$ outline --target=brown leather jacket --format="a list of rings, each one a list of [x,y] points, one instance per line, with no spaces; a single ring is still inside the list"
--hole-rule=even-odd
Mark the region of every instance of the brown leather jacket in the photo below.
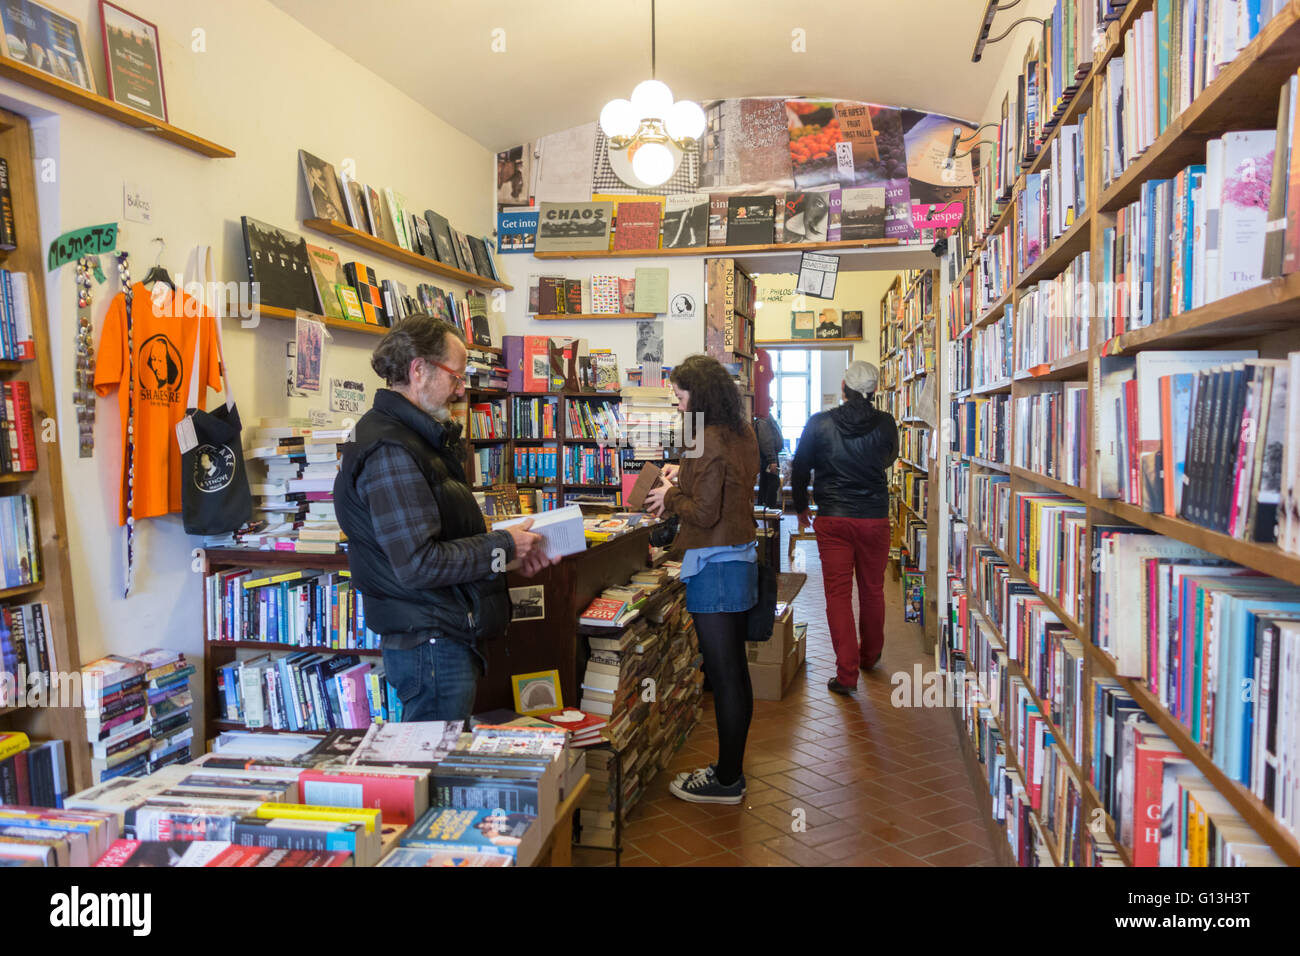
[[[754,488],[759,467],[759,456],[756,438],[752,428],[747,422],[740,434],[717,425],[707,426],[700,438],[700,456],[683,458],[677,484],[664,497],[665,511],[680,515],[680,529],[673,543],[674,550],[746,544],[756,539],[756,525],[753,518]]]

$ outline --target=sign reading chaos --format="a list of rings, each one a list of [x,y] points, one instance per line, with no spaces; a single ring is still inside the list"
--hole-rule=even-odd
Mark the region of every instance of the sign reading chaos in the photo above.
[[[116,222],[98,225],[85,227],[65,233],[51,242],[48,254],[47,271],[53,271],[62,265],[76,260],[85,255],[97,255],[115,251],[118,228]]]

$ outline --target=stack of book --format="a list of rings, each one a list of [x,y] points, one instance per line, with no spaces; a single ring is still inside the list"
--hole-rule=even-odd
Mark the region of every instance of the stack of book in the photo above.
[[[81,673],[88,740],[92,751],[91,769],[94,781],[101,782],[120,776],[136,776],[147,772],[150,752],[153,745],[150,723],[145,675],[148,668],[143,662],[127,656],[110,655],[81,667]]]
[[[178,652],[160,649],[150,649],[132,657],[147,667],[144,674],[148,716],[152,739],[147,770],[150,774],[168,764],[185,762],[190,759],[193,734],[191,715],[193,699],[190,689],[190,679],[196,668],[187,662],[184,655]]]
[[[621,390],[624,437],[623,446],[632,448],[632,458],[642,460],[660,460],[665,456],[665,448],[675,447],[680,441],[680,419],[673,390],[668,387],[648,387],[628,385]]]
[[[350,440],[351,428],[318,428],[305,419],[263,419],[261,425],[254,429],[246,456],[249,463],[260,462],[264,467],[263,480],[251,477],[250,490],[257,500],[250,532],[241,536],[241,544],[268,550],[284,550],[311,553],[337,553],[346,538],[338,525],[333,500],[333,486],[340,467],[341,445]]]
[[[0,732],[0,805],[16,806],[60,807],[69,790],[69,783],[64,742],[60,740],[31,742],[24,732]]]

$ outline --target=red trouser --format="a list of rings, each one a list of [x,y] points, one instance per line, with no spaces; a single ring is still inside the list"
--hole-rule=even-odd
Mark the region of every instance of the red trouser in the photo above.
[[[822,569],[827,620],[837,659],[837,680],[847,687],[857,686],[859,666],[873,664],[883,650],[885,611],[883,582],[890,544],[890,522],[888,518],[869,519],[825,516],[815,518],[814,527]],[[857,579],[860,607],[860,625],[855,628],[852,594],[855,574]]]

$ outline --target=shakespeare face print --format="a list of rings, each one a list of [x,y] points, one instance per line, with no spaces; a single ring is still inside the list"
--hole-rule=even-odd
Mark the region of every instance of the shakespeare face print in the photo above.
[[[143,400],[153,404],[168,405],[179,400],[179,390],[181,385],[183,366],[179,352],[166,335],[159,333],[145,340],[139,348],[137,373]]]

